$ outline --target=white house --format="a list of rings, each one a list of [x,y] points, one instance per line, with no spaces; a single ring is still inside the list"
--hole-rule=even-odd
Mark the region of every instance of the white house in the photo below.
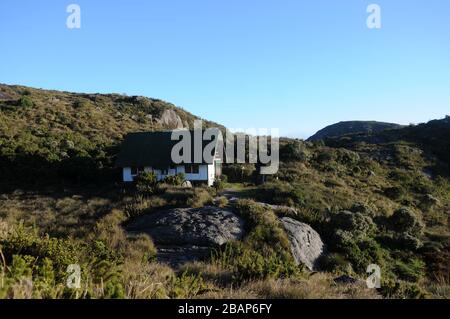
[[[216,178],[221,175],[221,165],[222,161],[217,152],[219,141],[215,140],[210,159],[203,159],[198,163],[187,163],[175,164],[172,159],[172,149],[179,142],[171,140],[172,131],[165,131],[163,132],[154,132],[134,133],[128,134],[125,138],[117,159],[117,166],[122,168],[124,182],[133,182],[135,177],[141,172],[154,172],[159,180],[163,180],[165,177],[182,173],[185,175],[185,179],[195,184],[203,183],[212,186]],[[206,141],[202,140],[202,150],[214,140]],[[194,144],[193,131],[190,131],[192,143]],[[195,148],[193,146],[190,148],[192,153]],[[193,153],[190,159],[194,159]]]

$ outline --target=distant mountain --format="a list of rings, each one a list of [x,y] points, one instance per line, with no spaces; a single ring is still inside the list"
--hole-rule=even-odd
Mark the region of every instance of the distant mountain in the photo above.
[[[396,129],[404,127],[398,124],[392,123],[388,123],[372,121],[344,121],[326,127],[319,131],[308,139],[310,141],[314,141],[334,137],[338,137],[349,134],[360,133],[377,133],[389,129]]]
[[[447,165],[450,163],[450,116],[444,117],[446,118],[434,120],[416,125],[412,125],[406,126],[400,129],[382,131],[375,134],[356,134],[343,138],[339,138],[327,140],[327,145],[352,149],[356,145],[361,143],[382,145],[383,144],[397,144],[406,143],[417,146],[428,153],[433,155]]]

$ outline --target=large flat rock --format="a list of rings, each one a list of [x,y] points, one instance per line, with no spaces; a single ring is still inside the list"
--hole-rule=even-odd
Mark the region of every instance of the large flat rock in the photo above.
[[[206,247],[217,247],[222,245],[229,241],[242,239],[244,232],[244,221],[238,216],[230,211],[216,207],[204,207],[199,209],[187,208],[179,208],[171,209],[150,214],[140,217],[133,221],[127,228],[128,232],[136,232],[145,233],[149,235],[157,245],[183,246],[192,245]]]

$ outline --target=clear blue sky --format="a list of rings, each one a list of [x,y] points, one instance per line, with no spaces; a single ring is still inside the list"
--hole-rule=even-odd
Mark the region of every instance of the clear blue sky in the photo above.
[[[450,113],[450,0],[310,0],[306,1],[296,0],[80,0],[0,0],[0,83],[83,92],[112,92],[148,96],[167,100],[198,115],[221,123],[231,128],[280,128],[282,135],[306,137],[326,125],[342,120],[377,120],[403,123],[422,122]],[[368,30],[366,7],[372,3],[380,4],[382,11],[382,29]],[[66,27],[66,7],[72,3],[81,5],[81,30],[71,30]]]

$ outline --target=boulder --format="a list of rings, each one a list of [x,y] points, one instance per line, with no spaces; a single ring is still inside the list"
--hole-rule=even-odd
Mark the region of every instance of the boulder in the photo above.
[[[184,181],[181,186],[185,188],[192,188],[193,186],[191,182],[189,181]]]
[[[157,212],[140,217],[133,221],[127,228],[131,233],[145,233],[149,235],[157,245],[184,246],[194,245],[204,247],[217,247],[222,245],[229,241],[242,239],[244,232],[244,221],[231,211],[215,207],[205,207],[196,209],[190,208],[178,208]]]
[[[325,251],[325,246],[321,239],[320,235],[312,228],[308,225],[288,217],[283,217],[281,220],[290,241],[292,254],[297,264],[304,264],[309,270],[317,270],[319,258],[322,257]]]
[[[165,127],[172,129],[180,129],[184,127],[183,123],[181,119],[176,112],[172,109],[167,109],[162,113],[161,118],[157,120],[157,122]]]
[[[8,100],[12,98],[5,93],[0,92],[0,100]]]

